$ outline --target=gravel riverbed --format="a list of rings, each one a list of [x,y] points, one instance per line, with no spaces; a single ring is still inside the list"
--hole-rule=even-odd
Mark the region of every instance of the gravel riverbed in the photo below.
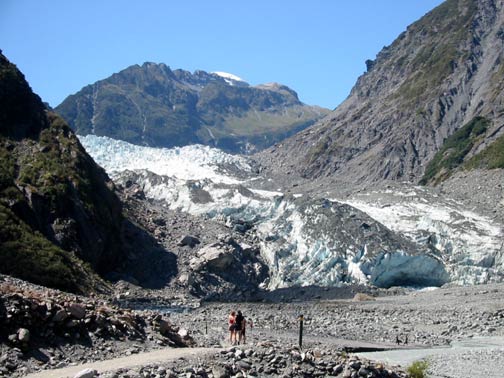
[[[3,277],[4,284],[29,294],[31,303],[3,291],[2,298],[4,312],[13,328],[5,332],[0,344],[0,376],[22,376],[30,372],[108,359],[120,356],[138,354],[172,345],[182,340],[192,346],[220,348],[219,352],[190,358],[184,358],[107,372],[96,372],[93,376],[122,378],[153,377],[243,377],[247,376],[296,377],[334,376],[345,377],[406,377],[405,366],[400,367],[355,356],[354,351],[399,348],[406,353],[409,348],[443,347],[460,340],[504,337],[504,284],[444,288],[431,291],[411,291],[404,295],[381,296],[355,295],[354,290],[342,290],[347,294],[331,300],[323,293],[296,301],[296,296],[284,295],[284,302],[278,301],[207,303],[183,312],[165,312],[160,306],[154,312],[146,301],[143,309],[132,310],[116,307],[102,299],[76,297]],[[498,377],[503,368],[503,346],[496,345],[492,348],[466,348],[457,353],[430,357],[429,371],[432,377]],[[231,310],[242,310],[247,319],[253,320],[254,327],[247,330],[247,344],[230,346],[226,319]],[[299,315],[304,315],[303,346],[298,347]],[[26,328],[33,339],[29,342],[21,328]],[[45,318],[51,319],[46,329],[44,323],[36,323]],[[27,317],[34,317],[25,327],[21,322]],[[161,334],[160,321],[168,328]],[[29,347],[30,342],[36,342],[35,349]],[[29,324],[36,324],[37,329],[30,329]],[[44,344],[44,334],[50,342]],[[66,314],[65,321],[58,320]],[[395,344],[398,338],[402,345]],[[469,363],[472,368],[463,368]]]

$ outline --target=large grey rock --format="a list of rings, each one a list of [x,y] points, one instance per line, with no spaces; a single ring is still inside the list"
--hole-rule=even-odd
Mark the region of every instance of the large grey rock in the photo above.
[[[79,320],[84,318],[86,314],[86,309],[85,305],[77,303],[74,303],[70,305],[67,309],[70,314],[70,315]]]
[[[225,367],[218,365],[216,365],[212,367],[212,373],[215,378],[229,378],[230,376],[230,375],[228,371]]]
[[[196,237],[191,235],[186,235],[180,240],[179,245],[182,246],[188,246],[192,248],[199,244],[200,244],[200,240]]]
[[[28,343],[30,340],[30,332],[28,329],[24,328],[20,328],[17,333],[17,339],[22,343]]]
[[[190,265],[193,270],[200,270],[206,267],[214,268],[218,270],[223,270],[230,266],[233,261],[233,250],[229,248],[229,246],[219,243],[215,243],[210,245],[205,246],[199,250],[197,256],[191,260]]]
[[[63,309],[59,309],[54,315],[52,320],[55,322],[60,323],[58,322],[63,322],[68,316],[67,312]]]
[[[165,320],[160,320],[158,324],[160,333],[164,335],[167,334],[172,331],[172,328],[171,323]]]
[[[251,365],[250,363],[243,360],[240,360],[236,362],[236,365],[239,369],[244,370],[250,370],[252,366]]]
[[[98,374],[98,373],[95,369],[87,368],[77,373],[74,377],[75,378],[93,378],[97,376]]]

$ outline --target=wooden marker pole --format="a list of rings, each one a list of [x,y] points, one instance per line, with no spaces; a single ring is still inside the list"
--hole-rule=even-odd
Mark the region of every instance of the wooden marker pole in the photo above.
[[[302,343],[303,331],[303,327],[304,317],[305,316],[301,315],[299,317],[299,347],[302,348]]]

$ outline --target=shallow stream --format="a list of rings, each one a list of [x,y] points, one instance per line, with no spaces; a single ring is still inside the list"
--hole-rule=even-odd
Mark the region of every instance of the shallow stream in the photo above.
[[[449,347],[438,347],[415,349],[405,349],[376,352],[372,352],[354,353],[359,357],[382,362],[391,365],[399,365],[405,367],[418,360],[427,359],[432,359],[456,357],[459,355],[463,355],[469,352],[477,352],[494,349],[501,352],[504,351],[504,337],[499,336],[493,337],[475,337],[453,342]],[[502,363],[504,369],[504,360]]]

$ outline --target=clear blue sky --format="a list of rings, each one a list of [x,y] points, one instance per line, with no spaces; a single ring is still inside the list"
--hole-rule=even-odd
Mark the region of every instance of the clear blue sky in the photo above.
[[[0,47],[5,55],[23,71],[33,90],[54,107],[67,96],[76,92],[86,85],[95,82],[131,65],[149,61],[168,64],[172,69],[181,68],[188,70],[225,71],[241,77],[253,85],[274,81],[285,84],[296,90],[302,102],[333,108],[345,99],[359,75],[365,71],[365,60],[374,58],[383,46],[390,44],[407,26],[441,3],[442,0],[208,0],[148,1],[86,0],[0,0]]]

